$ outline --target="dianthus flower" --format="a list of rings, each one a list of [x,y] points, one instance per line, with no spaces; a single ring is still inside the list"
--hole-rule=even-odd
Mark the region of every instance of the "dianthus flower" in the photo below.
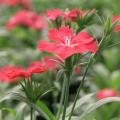
[[[27,70],[27,72],[28,70],[30,74],[35,74],[45,72],[49,69],[45,66],[45,65],[40,62],[35,62],[31,63]]]
[[[42,16],[31,11],[22,10],[22,11],[17,12],[9,21],[7,24],[7,28],[10,30],[11,30],[18,26],[22,25],[27,27],[31,27],[38,30],[44,29],[46,26],[45,20],[44,20],[43,16]]]
[[[73,31],[73,30],[68,27],[61,27],[59,30],[55,29],[50,30],[49,33],[49,39],[52,40],[53,40],[53,42],[49,42],[42,40],[40,41],[39,48],[41,51],[45,51],[57,54],[59,56],[63,59],[65,59],[69,57],[74,54],[80,53],[81,54],[85,54],[83,53],[89,52],[96,53],[98,49],[98,45],[97,43],[91,35],[86,32],[79,32],[76,36]]]
[[[28,78],[32,75],[38,73],[46,72],[48,70],[46,66],[39,64],[35,65],[31,65],[26,69],[21,68],[19,67],[11,66],[7,66],[0,68],[0,81],[3,82],[10,83],[18,81],[20,78]]]
[[[112,23],[118,22],[118,24],[114,29],[114,31],[117,31],[115,32],[120,31],[120,16],[114,16],[112,20]]]
[[[53,70],[57,68],[58,67],[58,63],[55,61],[53,60],[56,60],[60,62],[62,62],[56,57],[50,56],[46,56],[41,60],[43,61],[36,61],[32,62],[30,66],[37,66],[41,65],[46,66],[48,70]]]
[[[71,20],[72,21],[76,21],[77,19],[81,19],[87,15],[89,14],[87,13],[93,13],[91,14],[95,13],[95,10],[90,11],[88,10],[74,9],[70,11],[66,11],[64,12],[59,9],[55,9],[51,10],[47,10],[47,16],[50,20],[54,21],[59,17],[60,17]]]
[[[8,6],[15,7],[19,5],[20,5],[26,8],[31,8],[32,7],[32,3],[31,0],[0,0],[0,4],[3,4]]]
[[[54,21],[59,17],[61,17],[63,13],[62,12],[60,9],[55,9],[51,10],[47,10],[46,15],[47,13],[47,15],[50,20]]]
[[[74,9],[73,10],[66,12],[64,12],[64,18],[72,20],[72,21],[76,21],[77,19],[81,19],[87,15],[90,11],[86,10]]]
[[[101,99],[111,97],[117,97],[118,96],[118,92],[115,90],[107,88],[104,89],[98,92],[97,97],[97,98]]]
[[[0,81],[8,83],[16,82],[20,77],[20,75],[21,69],[17,67],[13,66],[7,66],[0,68]]]

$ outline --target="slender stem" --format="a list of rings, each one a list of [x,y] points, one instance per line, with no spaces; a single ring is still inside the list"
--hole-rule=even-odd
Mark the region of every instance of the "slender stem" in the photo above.
[[[96,54],[92,54],[86,67],[85,72],[83,76],[82,81],[77,91],[77,93],[75,97],[74,101],[71,112],[70,113],[68,120],[71,120],[72,115],[76,104],[77,100],[79,96],[79,94],[81,90],[83,87],[86,75],[88,71],[90,65],[95,55]],[[104,40],[104,39],[108,36],[103,33],[103,36],[98,46],[100,47],[98,48],[100,48]]]
[[[31,106],[30,115],[30,120],[33,120],[33,108]]]
[[[63,105],[63,102],[65,98],[65,90],[66,84],[66,80],[64,79],[62,90],[62,92],[60,102],[60,106],[58,110],[56,118],[58,119],[56,120],[59,120],[62,109]]]
[[[85,74],[84,72],[83,78],[79,87],[77,91],[77,93],[75,97],[75,98],[71,112],[69,117],[68,120],[71,120],[72,115],[76,104],[77,100],[79,96],[79,94],[81,90],[83,87],[86,75],[88,71],[90,64],[91,63],[93,58],[95,54],[92,54],[87,65],[86,69],[85,70]]]
[[[66,83],[65,87],[66,85],[65,89],[66,87],[65,91],[65,95],[64,104],[63,113],[62,120],[65,120],[66,110],[68,101],[69,93],[69,89],[70,77],[65,76],[67,77],[66,79]]]
[[[67,58],[65,62],[65,78],[64,78],[66,82],[65,85],[65,96],[63,109],[62,120],[65,120],[66,113],[67,103],[68,105],[69,91],[69,85],[70,87],[69,83],[70,85],[70,80],[72,73],[73,66],[72,57],[68,58]]]

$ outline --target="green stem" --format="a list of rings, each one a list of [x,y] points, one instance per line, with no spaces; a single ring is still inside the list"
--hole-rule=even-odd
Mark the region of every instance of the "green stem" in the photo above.
[[[56,118],[58,119],[56,120],[59,120],[62,109],[63,105],[63,102],[65,98],[65,90],[66,84],[66,80],[64,79],[62,90],[62,92],[60,102],[60,106],[58,110]]]
[[[77,93],[75,97],[74,101],[71,112],[70,113],[68,120],[71,120],[72,115],[76,104],[77,100],[79,96],[79,94],[81,90],[83,87],[86,75],[88,71],[90,65],[95,55],[96,54],[92,54],[87,65],[86,70],[85,68],[85,73],[84,74],[80,85],[77,91]],[[98,48],[100,48],[104,40],[107,36],[104,34],[103,35],[103,36],[98,46],[100,47]]]
[[[65,91],[65,97],[64,102],[63,113],[62,120],[65,120],[66,110],[68,101],[69,93],[69,89],[70,77],[65,76],[67,77],[65,81],[66,81],[65,88],[66,88]]]
[[[76,104],[77,100],[79,96],[79,94],[81,90],[83,87],[86,75],[87,75],[88,70],[93,58],[94,58],[95,54],[92,54],[87,65],[86,69],[85,70],[85,74],[84,72],[83,78],[79,87],[77,91],[77,93],[75,97],[75,98],[71,112],[69,116],[68,120],[71,120],[72,115]]]
[[[33,120],[33,108],[31,106],[30,115],[30,120]]]
[[[70,80],[72,72],[73,66],[72,57],[68,58],[67,58],[65,62],[65,79],[64,77],[65,81],[65,96],[63,109],[62,120],[65,120],[66,112],[67,104],[68,104],[69,90],[69,85],[70,87],[69,83],[70,85]]]

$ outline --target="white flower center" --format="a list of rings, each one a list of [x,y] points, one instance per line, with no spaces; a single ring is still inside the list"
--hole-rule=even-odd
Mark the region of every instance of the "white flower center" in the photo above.
[[[77,43],[71,44],[72,37],[71,34],[68,34],[68,36],[65,36],[64,39],[64,43],[63,44],[59,44],[56,46],[63,46],[74,47],[79,45],[79,43]]]
[[[69,35],[64,37],[66,47],[67,46],[71,46],[71,38],[72,40],[71,34],[67,34]]]

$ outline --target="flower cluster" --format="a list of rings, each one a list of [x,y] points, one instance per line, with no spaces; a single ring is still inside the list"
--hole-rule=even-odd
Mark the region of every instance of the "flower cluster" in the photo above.
[[[33,28],[34,29],[40,30],[45,28],[46,27],[46,23],[43,16],[31,11],[22,10],[22,11],[17,12],[9,21],[7,24],[7,28],[10,30],[14,29],[16,27],[21,25]]]
[[[26,8],[31,8],[32,7],[32,3],[31,0],[0,0],[0,4],[3,4],[8,6],[15,7],[19,5],[20,5]]]
[[[52,10],[47,10],[46,15],[47,13],[48,18],[53,21],[55,21],[57,18],[62,17],[65,19],[68,19],[72,21],[76,21],[78,19],[83,19],[83,17],[84,17],[90,13],[92,13],[92,15],[95,11],[96,10],[90,11],[86,10],[74,9],[70,11],[66,11],[64,12],[59,9],[54,9]]]
[[[56,70],[54,69],[58,68],[58,63],[54,60],[60,61],[58,62],[62,62],[56,57],[51,56],[47,56],[45,57],[40,61],[35,61],[31,63],[27,69],[24,69],[20,67],[13,66],[9,66],[1,67],[0,70],[0,81],[6,82],[9,83],[15,82],[21,78],[21,77],[24,78],[29,78],[31,75],[39,73],[46,72],[49,70]]]
[[[74,34],[73,29],[72,29],[68,27],[63,27],[65,26],[61,27],[58,31],[57,29],[52,29],[49,31],[49,35],[48,35],[50,40],[53,40],[53,42],[41,41],[40,40],[39,48],[41,51],[45,51],[54,53],[59,56],[63,59],[65,59],[73,55],[74,54],[80,53],[81,54],[88,52],[96,53],[98,49],[98,46],[97,41],[95,41],[93,37],[89,34],[86,32],[80,32],[76,35]]]
[[[8,83],[16,82],[16,81],[20,79],[19,78],[23,77],[21,78],[29,78],[31,75],[39,73],[46,72],[48,70],[47,67],[42,64],[34,64],[30,65],[27,69],[20,68],[22,67],[11,66],[7,66],[0,68],[0,81]]]

